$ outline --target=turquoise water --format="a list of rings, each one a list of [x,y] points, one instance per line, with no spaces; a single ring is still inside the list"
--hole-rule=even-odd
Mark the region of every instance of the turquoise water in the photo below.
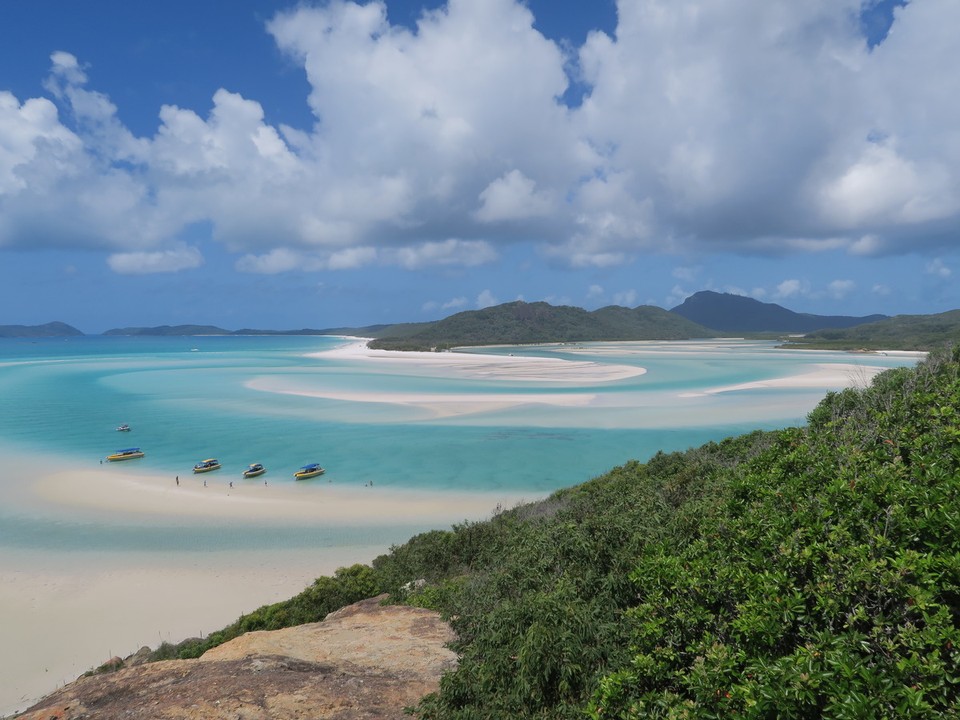
[[[824,393],[822,389],[730,392],[690,399],[706,389],[802,373],[816,363],[857,363],[889,367],[914,363],[912,358],[778,351],[769,343],[600,344],[484,349],[483,354],[518,354],[644,367],[648,373],[624,380],[586,384],[453,376],[415,367],[341,357],[308,357],[344,344],[344,339],[323,337],[230,337],[152,338],[85,337],[49,340],[0,340],[0,444],[20,454],[56,458],[77,467],[92,467],[116,449],[139,445],[148,456],[124,465],[155,474],[190,476],[194,464],[208,457],[218,457],[224,468],[209,477],[211,483],[237,482],[247,463],[263,462],[271,484],[294,483],[292,472],[305,463],[319,462],[328,469],[323,481],[359,487],[375,480],[377,486],[426,490],[505,491],[536,496],[589,479],[631,459],[645,460],[658,450],[683,449],[757,428],[767,429],[800,423]],[[76,522],[62,518],[41,528],[29,512],[9,504],[0,507],[0,548],[188,550],[196,548],[307,547],[369,542],[371,529],[298,527],[236,529],[224,523],[186,529],[174,523],[147,526],[120,517],[109,523]],[[439,396],[525,394],[531,403],[443,419],[410,405],[278,393],[252,389],[247,382],[266,379],[320,395],[364,393],[373,398],[401,393]],[[377,528],[376,540],[402,541],[420,526],[415,519],[399,519],[395,526]],[[536,403],[544,395],[592,396],[597,402],[581,408]],[[0,498],[9,485],[25,479],[0,474]],[[114,431],[123,422],[134,428],[129,434]]]

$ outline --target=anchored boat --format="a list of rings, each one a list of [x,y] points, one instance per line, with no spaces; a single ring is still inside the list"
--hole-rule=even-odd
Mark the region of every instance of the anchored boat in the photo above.
[[[250,478],[257,477],[264,474],[266,472],[266,468],[262,464],[258,463],[254,463],[249,465],[246,470],[243,471],[243,478]]]
[[[212,459],[207,459],[195,465],[193,469],[193,473],[202,473],[220,469],[221,465],[217,459],[210,458]]]
[[[312,463],[302,467],[296,472],[294,474],[295,479],[298,480],[305,479],[318,476],[324,473],[325,469],[321,467],[318,463]]]
[[[145,453],[139,448],[126,448],[128,449],[119,450],[112,454],[107,456],[107,461],[118,461],[141,458],[145,456]]]

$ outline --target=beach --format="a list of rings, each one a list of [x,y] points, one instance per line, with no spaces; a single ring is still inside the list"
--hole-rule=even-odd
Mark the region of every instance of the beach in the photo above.
[[[342,453],[340,471],[299,483],[274,467],[262,478],[241,481],[238,470],[198,475],[159,472],[143,461],[78,463],[52,456],[41,463],[12,444],[3,448],[5,463],[0,495],[5,543],[0,544],[0,648],[13,649],[0,654],[0,715],[9,714],[111,658],[213,632],[262,605],[290,598],[320,576],[358,562],[366,563],[417,532],[490,517],[497,509],[539,499],[553,489],[589,479],[589,475],[558,469],[533,492],[515,487],[517,472],[486,473],[463,459],[468,438],[487,454],[530,447],[553,458],[563,451],[582,455],[624,428],[682,433],[692,427],[783,423],[783,418],[803,417],[826,391],[865,385],[886,367],[879,356],[838,356],[836,362],[819,362],[819,354],[782,375],[744,382],[707,382],[696,387],[672,379],[655,386],[645,359],[660,357],[660,376],[679,364],[670,356],[704,358],[720,367],[718,377],[742,377],[741,361],[720,342],[682,345],[631,343],[556,348],[568,357],[479,353],[403,353],[368,350],[363,339],[352,339],[336,349],[307,355],[307,365],[288,372],[255,369],[238,379],[237,398],[285,396],[307,403],[324,402],[349,423],[343,431],[327,428],[332,437],[342,437],[381,463],[371,474],[345,469],[358,453]],[[400,466],[382,449],[401,429],[427,438],[452,437],[458,444],[435,462],[428,455],[430,439]],[[196,389],[209,386],[204,363],[222,356],[200,353],[175,358],[179,373],[199,373]],[[452,422],[493,428],[468,435],[437,435]],[[136,376],[103,370],[103,381],[126,390]],[[452,463],[451,479],[417,485],[423,476],[445,467],[439,461]],[[317,374],[331,360],[363,371],[346,379],[339,367]],[[580,446],[581,428],[604,432]],[[193,434],[202,434],[209,423],[197,421]],[[522,455],[532,467],[546,460]],[[181,421],[183,399],[172,402]],[[544,429],[570,427],[577,432],[548,432]],[[917,360],[917,354],[900,358],[902,365]],[[622,457],[638,457],[635,444]],[[223,432],[246,429],[247,420]],[[474,474],[462,481],[465,463]],[[155,446],[167,437],[155,430]],[[63,544],[80,537],[76,548]]]
[[[332,575],[338,568],[370,561],[389,550],[390,542],[306,548],[195,552],[109,552],[83,551],[58,555],[22,549],[0,551],[0,612],[6,620],[0,626],[0,666],[0,716],[10,714],[114,656],[127,656],[145,645],[152,647],[214,632],[259,606],[291,598],[321,575]],[[263,531],[289,523],[320,526],[375,527],[404,518],[424,528],[449,528],[453,523],[490,518],[497,506],[510,507],[529,498],[508,494],[478,493],[432,493],[367,486],[347,489],[322,481],[289,484],[233,481],[218,477],[186,476],[178,478],[141,473],[113,465],[81,470],[62,468],[37,476],[28,458],[7,459],[7,466],[27,481],[15,500],[40,522],[55,523],[64,518],[101,523],[162,524],[176,522],[188,527],[206,523],[258,526]]]

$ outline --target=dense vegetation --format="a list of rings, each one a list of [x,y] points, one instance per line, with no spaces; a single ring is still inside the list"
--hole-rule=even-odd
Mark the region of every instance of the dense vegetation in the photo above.
[[[717,334],[684,318],[657,307],[643,306],[632,309],[612,305],[592,312],[572,306],[555,306],[542,302],[529,303],[517,301],[474,311],[465,311],[436,322],[405,327],[395,326],[380,334],[369,344],[372,349],[419,350],[443,349],[460,346],[627,340],[676,340],[717,336]]]
[[[832,393],[811,413],[807,427],[755,433],[679,453],[659,454],[646,463],[631,462],[585,484],[479,522],[419,535],[366,566],[357,565],[320,580],[292,600],[262,608],[209,638],[161,648],[160,655],[190,657],[241,632],[314,621],[342,605],[386,591],[399,601],[435,608],[451,621],[459,636],[460,665],[417,710],[421,718],[877,718],[956,717],[960,707],[960,349],[934,355],[915,369],[887,370],[868,388]]]
[[[785,347],[852,350],[863,348],[899,350],[929,350],[941,347],[946,343],[960,344],[960,309],[932,315],[900,315],[880,321],[845,329],[821,330],[810,333],[801,338],[793,338]]]

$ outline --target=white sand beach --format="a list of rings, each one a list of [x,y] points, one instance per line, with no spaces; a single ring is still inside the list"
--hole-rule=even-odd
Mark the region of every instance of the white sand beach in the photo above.
[[[741,391],[768,389],[821,389],[868,386],[874,377],[889,368],[877,366],[840,363],[815,364],[815,369],[805,373],[784,377],[711,388],[699,393],[682,393],[680,397],[696,397]]]
[[[113,656],[127,656],[145,645],[155,648],[163,641],[173,642],[210,633],[258,607],[292,597],[318,577],[355,563],[367,563],[390,548],[387,543],[237,552],[81,552],[56,555],[41,551],[8,549],[0,553],[0,616],[9,619],[0,625],[0,716],[11,714]],[[25,479],[13,501],[43,522],[55,523],[61,518],[132,524],[175,521],[194,525],[209,522],[278,526],[291,522],[323,527],[391,524],[401,518],[427,527],[446,528],[458,522],[488,518],[498,505],[510,507],[529,498],[499,494],[408,491],[371,486],[345,488],[319,480],[293,484],[235,483],[212,477],[205,487],[200,476],[181,477],[178,485],[173,477],[143,474],[113,466],[77,470],[60,468],[36,477],[27,459],[10,461],[4,464]]]
[[[587,361],[574,361],[558,358],[492,355],[468,352],[469,348],[462,352],[404,352],[368,349],[367,338],[350,338],[351,342],[335,349],[312,354],[313,357],[330,358],[341,357],[347,359],[383,363],[416,371],[433,374],[440,372],[449,376],[531,383],[554,383],[599,384],[636,377],[646,373],[645,368],[628,365]]]

